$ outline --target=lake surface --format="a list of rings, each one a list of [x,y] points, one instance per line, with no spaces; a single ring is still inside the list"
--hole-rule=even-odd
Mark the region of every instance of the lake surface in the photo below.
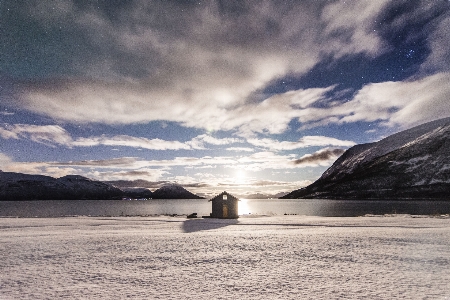
[[[57,200],[35,201],[0,201],[0,217],[49,217],[72,216],[137,216],[160,215],[187,215],[195,212],[200,216],[208,216],[211,211],[211,203],[206,199],[178,199],[156,200],[141,201],[109,200]],[[450,214],[450,201],[390,201],[386,200],[380,201],[354,200],[288,199],[242,199],[239,203],[239,214],[278,215],[290,214],[314,216],[361,216],[367,214],[406,214],[423,215]]]

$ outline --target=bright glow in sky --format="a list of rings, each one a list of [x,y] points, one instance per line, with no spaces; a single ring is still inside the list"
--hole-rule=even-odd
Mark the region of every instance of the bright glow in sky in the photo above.
[[[344,151],[355,144],[372,142],[403,129],[429,121],[450,116],[450,33],[450,1],[369,1],[365,0],[345,1],[86,1],[71,0],[49,1],[6,1],[0,2],[0,53],[0,170],[61,177],[76,174],[100,180],[145,180],[155,188],[166,182],[176,182],[199,195],[211,195],[224,190],[240,196],[259,193],[273,195],[302,187],[317,179]]]

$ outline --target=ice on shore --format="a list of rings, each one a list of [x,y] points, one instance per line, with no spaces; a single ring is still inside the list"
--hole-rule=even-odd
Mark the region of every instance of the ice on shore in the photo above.
[[[0,218],[0,299],[54,299],[58,298],[81,299],[337,299],[450,299],[450,224],[448,218],[410,218],[403,216],[382,217],[336,218],[293,216],[241,218],[237,220],[189,219],[178,217],[134,217],[112,218],[79,217],[57,218]]]

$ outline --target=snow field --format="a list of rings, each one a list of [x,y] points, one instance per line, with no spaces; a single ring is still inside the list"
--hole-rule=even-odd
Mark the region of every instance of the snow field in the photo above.
[[[381,217],[336,218],[291,216],[241,218],[237,220],[191,219],[176,217],[134,217],[112,218],[79,217],[57,218],[0,218],[0,299],[127,299],[340,299],[450,299],[450,219],[441,218],[413,218],[406,216]]]

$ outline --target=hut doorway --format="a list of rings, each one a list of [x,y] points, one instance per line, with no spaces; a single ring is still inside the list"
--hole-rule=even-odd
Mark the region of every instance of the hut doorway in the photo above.
[[[223,205],[223,218],[228,218],[228,207],[227,205]]]

